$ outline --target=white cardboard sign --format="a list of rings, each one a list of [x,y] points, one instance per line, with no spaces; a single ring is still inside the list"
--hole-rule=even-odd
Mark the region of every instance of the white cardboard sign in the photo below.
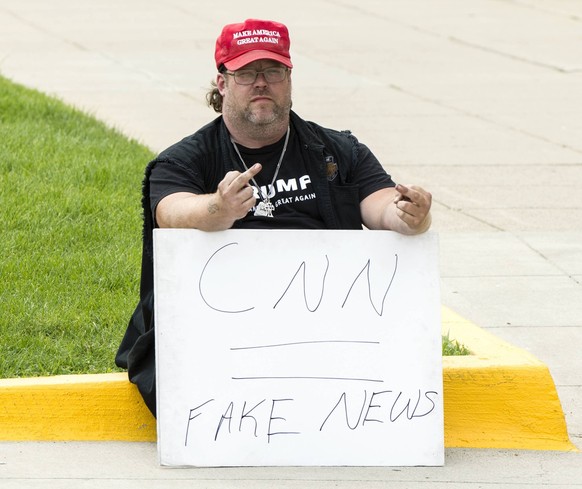
[[[154,230],[158,448],[160,464],[170,466],[382,466],[440,465],[444,464],[443,395],[437,234],[429,232],[412,238],[387,231],[283,231],[233,230],[211,233],[194,230]]]

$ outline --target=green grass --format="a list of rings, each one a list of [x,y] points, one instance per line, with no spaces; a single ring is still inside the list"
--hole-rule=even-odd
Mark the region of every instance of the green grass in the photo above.
[[[448,333],[446,335],[442,335],[442,352],[443,356],[458,356],[471,355],[471,351],[465,346],[461,344],[456,340],[451,339]]]
[[[0,76],[0,212],[2,227],[0,242],[0,378],[81,373],[103,373],[117,370],[112,361],[138,297],[141,244],[141,181],[145,165],[154,156],[149,150],[83,113],[55,99],[15,84]],[[467,349],[447,337],[443,337],[443,355],[468,354]]]
[[[145,164],[153,156],[149,150],[92,118],[54,99],[12,83],[0,76],[0,204],[2,225],[0,248],[0,378],[37,375],[106,372],[115,370],[113,357],[138,296],[141,243],[141,181]]]

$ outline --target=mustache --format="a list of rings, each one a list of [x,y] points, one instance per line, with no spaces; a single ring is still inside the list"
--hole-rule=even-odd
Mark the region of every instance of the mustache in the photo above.
[[[271,91],[269,87],[258,87],[254,89],[253,90],[252,95],[254,96],[258,96],[271,95]]]

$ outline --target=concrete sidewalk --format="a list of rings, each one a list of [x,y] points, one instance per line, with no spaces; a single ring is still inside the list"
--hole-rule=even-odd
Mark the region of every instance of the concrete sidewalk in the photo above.
[[[56,96],[89,112],[158,151],[189,134],[215,116],[204,104],[204,95],[215,72],[213,62],[214,42],[223,24],[256,16],[284,21],[291,30],[295,110],[305,118],[339,129],[349,128],[374,151],[397,181],[421,184],[434,193],[434,226],[441,236],[442,303],[495,335],[533,353],[550,368],[564,409],[572,442],[582,447],[582,149],[582,3],[571,0],[392,1],[300,0],[283,5],[228,0],[212,5],[192,0],[132,0],[92,2],[67,0],[1,0],[0,5],[0,75]],[[3,487],[273,487],[582,487],[582,453],[448,449],[445,468],[228,469],[170,470],[157,468],[154,444],[0,443],[0,477]]]
[[[375,489],[379,488],[416,489],[498,488],[511,489],[546,487],[562,489],[581,487],[580,466],[581,454],[569,452],[501,451],[470,449],[448,449],[444,467],[384,467],[372,468],[350,467],[284,467],[171,469],[157,467],[156,445],[140,443],[84,443],[52,443],[0,444],[0,481],[3,489],[35,489],[39,488],[82,489],[104,488],[111,489],[155,489],[210,488],[271,489],[275,488],[320,489]]]

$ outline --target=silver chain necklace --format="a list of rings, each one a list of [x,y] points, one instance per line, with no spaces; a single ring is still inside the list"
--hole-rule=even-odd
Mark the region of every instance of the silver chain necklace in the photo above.
[[[257,205],[254,214],[256,216],[273,217],[273,212],[275,208],[271,202],[268,193],[268,187],[267,190],[267,195],[263,194],[261,188],[253,177],[251,180],[257,189],[260,201]],[[290,132],[290,128],[288,125],[283,149],[276,167],[276,169],[271,182],[270,187],[273,187],[275,181],[280,169],[288,144]],[[245,170],[249,170],[235,142],[231,136],[231,142]]]

